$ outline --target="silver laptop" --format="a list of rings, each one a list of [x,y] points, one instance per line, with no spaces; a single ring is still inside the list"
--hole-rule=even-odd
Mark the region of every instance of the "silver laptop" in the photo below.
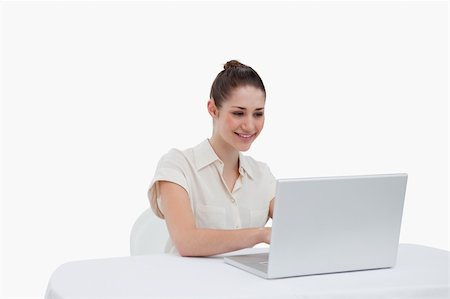
[[[265,278],[276,278],[394,267],[396,260],[407,180],[407,174],[388,174],[380,175],[294,179],[277,179],[276,196],[272,227],[271,245],[268,253],[226,257],[224,262]]]

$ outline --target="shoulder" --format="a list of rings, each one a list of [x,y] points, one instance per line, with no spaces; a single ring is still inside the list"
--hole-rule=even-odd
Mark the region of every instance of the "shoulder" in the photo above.
[[[162,157],[161,161],[165,162],[166,161],[174,162],[188,165],[194,170],[198,170],[211,163],[218,159],[207,138],[200,143],[193,147],[182,150],[177,149],[173,148]]]
[[[186,158],[185,150],[181,150],[176,148],[173,148],[169,150],[169,151],[162,155],[161,159],[159,160],[185,160]]]
[[[251,180],[249,181],[250,185],[254,186],[254,192],[258,192],[263,195],[260,197],[270,200],[275,197],[276,182],[276,178],[272,173],[269,167],[266,163],[256,160],[252,157],[241,155],[241,157],[244,170],[247,173]]]
[[[250,166],[255,169],[263,169],[268,168],[268,166],[265,162],[259,161],[250,156],[245,155],[241,155],[241,156],[246,163]]]
[[[192,149],[180,150],[181,149],[172,148],[160,158],[158,165],[159,167],[176,166],[183,168],[188,167],[192,162],[193,158]]]
[[[252,176],[255,177],[267,176],[272,177],[272,175],[269,167],[265,162],[259,161],[250,156],[244,155],[242,153],[240,157],[241,161],[241,165],[244,169],[246,171]]]

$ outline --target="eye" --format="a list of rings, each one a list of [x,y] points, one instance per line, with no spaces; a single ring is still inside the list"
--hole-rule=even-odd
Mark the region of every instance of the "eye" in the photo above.
[[[258,118],[264,116],[264,113],[262,112],[258,112],[253,115]]]
[[[239,111],[232,112],[233,115],[238,116],[243,116],[244,114],[244,113],[240,111]]]

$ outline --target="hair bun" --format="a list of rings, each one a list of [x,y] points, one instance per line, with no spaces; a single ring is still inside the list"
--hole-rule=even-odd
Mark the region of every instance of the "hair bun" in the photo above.
[[[231,60],[227,62],[224,66],[224,70],[226,70],[232,68],[245,67],[245,65],[236,60]]]

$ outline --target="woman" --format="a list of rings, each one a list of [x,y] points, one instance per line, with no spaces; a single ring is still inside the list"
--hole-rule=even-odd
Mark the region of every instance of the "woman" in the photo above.
[[[183,256],[208,256],[250,247],[263,242],[269,244],[271,229],[263,226],[272,215],[275,187],[275,179],[266,165],[240,153],[248,150],[263,128],[264,122],[264,110],[266,94],[262,80],[252,68],[233,60],[226,63],[223,70],[218,74],[211,87],[210,99],[207,104],[207,109],[213,120],[213,129],[212,136],[193,148],[182,151],[173,149],[161,158],[148,194],[153,211],[160,217],[165,219],[170,236],[166,252],[177,252]]]

